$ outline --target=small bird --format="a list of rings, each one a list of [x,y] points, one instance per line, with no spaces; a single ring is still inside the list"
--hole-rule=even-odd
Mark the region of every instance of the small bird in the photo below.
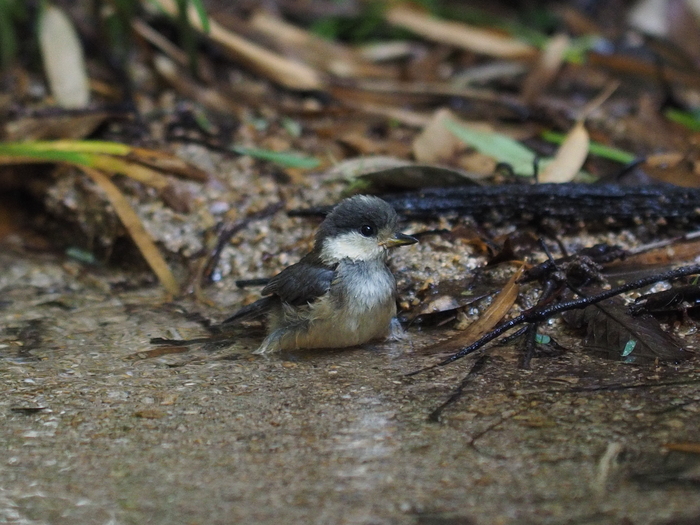
[[[297,263],[288,267],[272,278],[262,291],[263,298],[241,309],[221,324],[227,324],[256,318],[266,314],[268,322],[268,335],[255,353],[262,354],[275,351],[308,348],[339,348],[359,345],[371,340],[392,335],[399,325],[395,319],[397,294],[395,278],[386,264],[389,248],[417,243],[417,239],[397,231],[398,216],[390,205],[378,197],[360,195],[343,200],[328,214],[316,233],[314,248]]]

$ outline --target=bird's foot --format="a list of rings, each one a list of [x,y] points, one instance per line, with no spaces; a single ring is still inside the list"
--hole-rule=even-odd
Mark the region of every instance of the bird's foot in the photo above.
[[[409,339],[409,334],[405,331],[400,322],[395,316],[390,322],[389,333],[387,337],[387,341],[405,341]]]

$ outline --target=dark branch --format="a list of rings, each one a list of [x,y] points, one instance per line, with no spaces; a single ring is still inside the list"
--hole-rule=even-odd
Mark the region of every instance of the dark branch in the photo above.
[[[615,296],[662,281],[673,280],[686,276],[700,273],[700,265],[690,265],[659,274],[652,275],[600,293],[592,296],[547,306],[534,308],[526,311],[514,318],[500,324],[479,339],[448,358],[432,366],[412,372],[406,375],[411,376],[437,367],[444,366],[473,353],[483,346],[516,326],[526,323],[541,322],[559,313],[566,311],[584,308],[590,305],[595,304]]]

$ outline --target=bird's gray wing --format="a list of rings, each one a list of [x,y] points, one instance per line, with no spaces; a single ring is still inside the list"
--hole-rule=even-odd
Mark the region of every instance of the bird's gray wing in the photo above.
[[[262,295],[277,296],[285,303],[297,306],[311,303],[321,296],[327,293],[335,276],[335,266],[324,265],[319,259],[310,253],[299,262],[285,269],[273,278],[262,291]]]

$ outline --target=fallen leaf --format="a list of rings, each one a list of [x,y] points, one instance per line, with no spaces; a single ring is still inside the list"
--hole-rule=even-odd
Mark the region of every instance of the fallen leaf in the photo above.
[[[570,130],[554,157],[554,159],[546,165],[539,177],[539,181],[543,183],[563,183],[572,181],[581,169],[588,155],[589,151],[590,138],[583,122],[580,121]]]
[[[692,453],[696,454],[700,454],[700,443],[689,442],[687,443],[667,443],[662,446],[668,450],[682,452]]]
[[[97,170],[86,166],[79,167],[103,190],[125,228],[151,268],[167,291],[175,296],[179,292],[180,287],[161,254],[153,241],[146,231],[138,216],[121,192],[108,176]]]
[[[140,410],[133,413],[134,417],[146,419],[159,419],[164,417],[167,415],[164,411],[156,409],[143,409],[145,410]]]
[[[508,58],[533,56],[536,51],[533,47],[511,37],[498,34],[494,32],[460,23],[436,19],[430,15],[402,5],[398,5],[388,10],[385,15],[385,19],[391,24],[405,28],[428,39],[465,49],[480,54]]]
[[[47,115],[39,117],[23,117],[0,124],[0,137],[5,141],[42,141],[56,139],[81,139],[89,135],[107,119],[112,115],[107,112],[99,111],[79,115],[71,114]]]
[[[432,118],[419,135],[414,139],[412,147],[414,157],[417,162],[430,163],[442,161],[449,159],[455,155],[459,150],[464,148],[464,143],[457,138],[445,125],[446,120],[456,120],[454,115],[449,109],[441,108],[434,113]]]
[[[160,190],[167,188],[170,182],[167,176],[145,165],[149,164],[163,170],[200,181],[207,181],[207,174],[192,165],[168,153],[141,148],[137,148],[117,142],[60,140],[56,141],[41,141],[0,143],[0,164],[24,164],[28,163],[63,162],[79,166],[91,167],[114,173],[118,173]]]
[[[186,346],[178,346],[172,345],[170,346],[164,346],[145,351],[141,351],[134,354],[128,356],[128,359],[147,359],[159,357],[166,355],[168,355],[188,352],[189,348]]]
[[[621,298],[617,297],[582,309],[565,312],[562,316],[567,323],[576,328],[586,328],[585,346],[588,350],[612,359],[620,360],[627,363],[637,363],[652,362],[656,360],[675,361],[688,358],[691,354],[684,349],[683,345],[677,338],[663,330],[658,322],[653,316],[646,314],[633,317]]]
[[[241,146],[232,146],[231,150],[241,155],[246,155],[261,160],[273,162],[284,167],[293,168],[313,169],[319,166],[320,162],[318,159],[301,154],[297,152],[281,152],[258,148],[254,148]]]
[[[60,106],[73,109],[87,107],[90,97],[89,81],[86,68],[83,51],[78,35],[72,23],[66,14],[59,7],[48,5],[43,9],[38,28],[38,38],[45,72],[52,94]]]
[[[244,105],[223,93],[219,89],[206,87],[201,85],[185,74],[175,61],[161,54],[157,54],[153,60],[153,64],[158,74],[178,92],[184,96],[192,98],[196,100],[204,106],[215,111],[231,113],[233,115],[240,116],[244,111]]]
[[[697,171],[693,162],[682,154],[677,152],[670,152],[647,156],[643,165],[644,171],[655,180],[672,184],[678,186],[694,188],[700,187],[700,172]]]
[[[290,89],[306,91],[313,90],[322,90],[325,86],[325,82],[319,72],[313,68],[303,63],[288,59],[245,39],[223,27],[215,21],[209,19],[209,30],[206,36],[218,44],[235,59],[239,60],[260,74]],[[179,12],[176,0],[157,0],[157,4],[172,17],[177,17]],[[189,12],[190,23],[195,27],[203,31],[202,23],[195,9],[191,8]]]
[[[489,296],[491,292],[486,284],[474,288],[473,278],[469,277],[458,279],[441,281],[436,284],[432,283],[423,290],[419,290],[418,296],[421,301],[410,313],[410,317],[413,321],[420,317],[422,322],[426,321],[425,317],[458,309],[477,302]]]
[[[411,166],[414,164],[409,161],[395,157],[387,156],[362,156],[345,160],[334,165],[327,173],[329,177],[340,177],[350,179],[366,174],[400,167]]]
[[[535,101],[541,94],[545,92],[556,76],[564,62],[566,52],[570,45],[570,40],[566,34],[559,34],[554,36],[549,40],[541,53],[537,63],[523,81],[522,96],[525,102],[529,104]]]
[[[500,291],[494,298],[490,306],[480,315],[478,319],[471,324],[463,331],[456,336],[446,341],[443,341],[431,348],[439,347],[442,350],[467,346],[476,341],[501,321],[510,310],[518,297],[520,288],[517,282],[523,271],[522,265],[518,269]]]
[[[381,67],[367,62],[355,51],[345,46],[320,37],[291,24],[276,16],[266,11],[256,11],[249,21],[250,26],[263,34],[278,43],[280,48],[285,50],[290,49],[307,63],[340,77],[391,76],[391,68]]]
[[[534,166],[536,155],[533,151],[507,136],[500,133],[482,131],[466,124],[461,124],[449,119],[443,122],[447,129],[453,133],[457,138],[474,148],[481,153],[485,154],[501,162],[509,164],[516,175],[534,176]]]
[[[589,154],[624,164],[628,164],[632,162],[636,159],[635,155],[624,150],[612,147],[596,142],[589,143]],[[563,144],[567,137],[567,135],[551,131],[544,131],[541,136],[545,140],[557,144]]]

